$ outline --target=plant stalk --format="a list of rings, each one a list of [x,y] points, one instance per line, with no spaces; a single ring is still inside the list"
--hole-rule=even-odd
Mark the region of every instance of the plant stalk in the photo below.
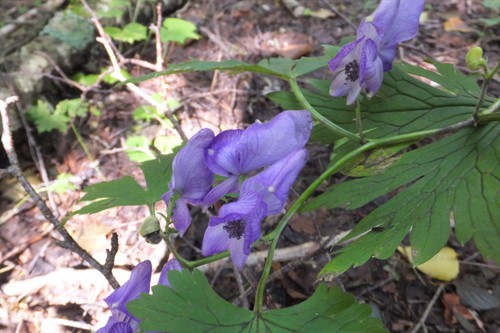
[[[288,78],[287,81],[289,82],[292,91],[295,95],[303,107],[310,111],[314,119],[318,121],[322,124],[328,128],[333,132],[354,141],[359,141],[360,137],[357,135],[348,131],[341,127],[330,121],[318,112],[307,100],[303,94],[295,78]]]

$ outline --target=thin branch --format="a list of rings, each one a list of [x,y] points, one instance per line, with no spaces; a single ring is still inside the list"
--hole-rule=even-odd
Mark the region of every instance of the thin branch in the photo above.
[[[437,290],[436,291],[433,297],[429,303],[421,318],[417,324],[411,332],[412,333],[416,333],[425,323],[425,322],[438,298],[444,289],[445,288],[445,284],[441,284]]]
[[[357,29],[357,27],[340,11],[332,4],[328,1],[322,0],[321,2],[325,5],[329,7],[332,11],[342,19],[352,28],[356,31]]]
[[[162,3],[158,2],[156,10],[157,10],[157,23],[151,27],[155,34],[156,60],[155,69],[158,73],[165,69],[163,63],[164,62],[160,30],[162,23],[163,19],[162,12]],[[174,127],[178,132],[183,140],[184,141],[188,140],[177,121],[173,115],[172,111],[168,107],[164,107],[158,110],[163,112],[166,116],[169,121],[174,125]],[[167,105],[167,101],[168,97],[167,95],[168,87],[167,81],[165,76],[159,77],[160,81],[161,94],[163,103],[163,106]]]
[[[15,103],[18,99],[17,95],[8,98],[4,101],[0,99],[0,112],[2,121],[3,131],[1,141],[10,162],[10,168],[9,168],[39,209],[43,215],[57,230],[64,240],[58,243],[63,247],[70,250],[78,255],[92,267],[99,271],[108,281],[113,288],[118,288],[119,284],[113,274],[111,269],[101,264],[84,249],[79,245],[54,215],[43,200],[22,173],[19,164],[16,152],[14,148],[11,130],[10,129],[10,120],[7,109],[9,104]]]
[[[0,179],[1,179],[8,176],[12,175],[11,171],[8,169],[0,169]]]
[[[125,60],[124,56],[120,54],[112,42],[109,36],[105,32],[96,14],[95,13],[85,0],[81,0],[82,3],[91,16],[94,24],[99,34],[96,40],[103,45],[110,60],[113,68],[113,76],[121,82],[125,82],[127,80],[121,72],[120,62]],[[177,121],[173,116],[169,115],[169,109],[163,104],[158,102],[150,95],[133,83],[128,83],[124,85],[132,92],[162,112],[165,113],[182,139],[186,142],[188,139]]]

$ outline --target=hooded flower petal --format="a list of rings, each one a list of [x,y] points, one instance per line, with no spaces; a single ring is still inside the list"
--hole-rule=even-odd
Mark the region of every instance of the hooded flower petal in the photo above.
[[[168,205],[173,195],[177,194],[178,198],[173,209],[173,216],[174,224],[176,228],[182,236],[191,223],[191,218],[187,204],[200,205],[206,195],[210,190],[214,177],[214,173],[205,165],[205,149],[214,137],[214,133],[209,129],[202,129],[190,139],[188,143],[178,152],[173,161],[172,166],[172,178],[169,187],[169,191],[162,196],[162,200]]]
[[[367,18],[367,20],[372,22],[377,29],[382,32],[383,38],[383,48],[388,47],[393,47],[397,44],[412,38],[417,34],[419,23],[419,19],[422,12],[425,0],[382,0],[374,13]]]
[[[165,285],[171,288],[172,287],[168,279],[168,272],[172,270],[182,271],[182,266],[178,260],[176,259],[170,259],[164,266],[160,274],[158,284]]]
[[[147,260],[140,263],[132,270],[129,280],[119,288],[112,292],[108,297],[104,299],[111,311],[112,315],[105,326],[99,329],[96,333],[133,333],[136,329],[138,327],[139,321],[128,312],[125,305],[130,301],[138,298],[141,293],[148,293],[150,288],[150,283],[152,271],[151,262]]]
[[[132,271],[129,280],[119,288],[114,291],[107,297],[104,300],[108,305],[112,313],[121,312],[130,315],[126,309],[126,305],[130,300],[138,298],[141,293],[148,293],[150,288],[150,283],[152,271],[151,261],[147,260],[138,264]]]
[[[227,130],[217,134],[205,151],[205,158],[207,166],[216,174],[227,177],[235,175],[237,176],[241,173],[239,167],[240,167],[238,158],[237,145],[244,131],[242,130]]]
[[[205,164],[204,151],[214,137],[214,133],[209,129],[202,129],[195,135],[188,142],[179,152],[175,157],[172,166],[173,173],[170,185],[170,190],[178,193],[191,204],[199,204],[203,199],[210,188],[213,181],[213,174]]]
[[[225,131],[216,136],[207,149],[206,158],[207,164],[212,171],[224,176],[235,176],[244,175],[275,162],[290,153],[303,147],[308,141],[312,127],[312,119],[309,111],[284,111],[266,123],[254,123],[244,131]]]
[[[307,111],[284,111],[265,124],[255,123],[248,128],[243,134],[238,148],[239,154],[240,169],[243,174],[247,174],[250,172],[271,164],[279,160],[294,151],[303,148],[309,139],[312,128],[312,119],[311,114]]]
[[[265,170],[243,182],[241,192],[242,197],[246,196],[246,193],[257,193],[267,205],[267,215],[276,214],[282,210],[286,201],[290,187],[292,186],[298,174],[305,164],[309,155],[304,148],[290,154],[286,157],[270,166]]]

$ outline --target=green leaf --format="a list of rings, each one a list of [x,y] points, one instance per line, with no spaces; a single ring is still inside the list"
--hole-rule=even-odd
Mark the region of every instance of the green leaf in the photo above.
[[[252,312],[235,306],[225,301],[213,291],[203,273],[197,270],[190,272],[184,269],[182,272],[174,271],[169,272],[169,278],[172,288],[161,285],[152,287],[154,295],[142,294],[140,298],[128,303],[127,308],[133,315],[141,320],[140,328],[146,331],[160,331],[197,333],[198,332],[235,333],[241,332],[280,333],[353,332],[385,332],[378,319],[370,317],[371,310],[369,306],[357,304],[352,296],[341,291],[339,287],[329,288],[322,283],[311,297],[301,304],[289,308],[267,311],[257,316]]]
[[[104,27],[104,31],[111,37],[115,40],[132,44],[132,43],[145,40],[147,37],[147,27],[141,24],[134,22],[132,22],[126,25],[125,25],[123,29],[116,27],[110,26]]]
[[[376,149],[368,153],[364,156],[360,156],[344,167],[341,172],[345,175],[348,175],[352,177],[361,177],[374,176],[383,173],[387,168],[398,160],[401,156],[393,156],[411,144],[407,143],[403,143],[392,146]]]
[[[123,33],[127,36],[128,40],[127,42],[129,43],[133,43],[133,42],[146,40],[147,36],[148,28],[145,26],[139,23],[135,22],[131,22],[124,26],[123,31]]]
[[[162,195],[168,190],[168,182],[170,181],[172,174],[172,163],[174,157],[181,148],[177,147],[172,149],[172,153],[167,155],[161,155],[154,159],[141,163],[140,168],[144,175],[147,187],[146,194],[146,200],[150,203],[155,203],[160,200]]]
[[[142,163],[140,167],[144,175],[146,183],[146,189],[140,186],[135,179],[130,176],[126,176],[120,179],[107,182],[103,182],[92,185],[84,189],[85,194],[80,201],[94,201],[74,213],[75,214],[87,214],[96,213],[109,208],[121,206],[125,206],[146,205],[151,206],[160,200],[162,195],[168,190],[168,183],[172,174],[171,166],[175,154],[160,155],[156,159]]]
[[[80,99],[79,97],[75,99],[67,100],[63,100],[58,103],[55,110],[55,114],[63,115],[67,115],[69,118],[82,117],[86,116],[89,109],[89,103]]]
[[[470,118],[475,109],[477,98],[468,93],[474,90],[471,83],[459,83],[463,78],[457,75],[453,76],[453,83],[460,95],[438,89],[422,82],[404,72],[396,65],[391,71],[385,74],[383,85],[377,94],[369,101],[363,101],[361,107],[361,114],[362,124],[368,138],[375,139],[418,131],[443,127]],[[303,90],[303,94],[312,106],[324,116],[338,125],[352,132],[357,132],[354,120],[354,106],[347,106],[344,98],[335,98],[329,95],[331,81],[323,80],[312,80],[308,82],[314,87],[316,91]],[[270,99],[285,109],[303,109],[291,92],[276,92],[268,95]],[[320,124],[315,125],[311,138],[315,141],[326,143],[333,143],[341,138]],[[435,80],[443,82],[442,76],[433,72],[428,72],[433,74]],[[491,105],[489,101],[484,106]]]
[[[500,16],[498,16],[494,18],[480,18],[479,21],[483,23],[488,27],[494,27],[498,25],[500,25]],[[500,6],[500,1],[499,4]]]
[[[95,201],[78,210],[73,214],[92,214],[111,208],[121,206],[126,206],[145,205],[149,204],[146,198],[146,191],[137,183],[135,179],[130,176],[125,176],[123,178],[107,182],[103,182],[92,185],[84,189],[85,194],[80,201]]]
[[[115,77],[113,72],[110,73],[104,76],[103,81],[106,83],[111,85],[116,83],[120,81],[116,78]],[[120,72],[126,79],[131,78],[131,76],[129,72],[122,68],[120,68]],[[104,72],[104,69],[101,71]]]
[[[251,72],[259,74],[274,76],[287,80],[287,79],[303,75],[319,69],[326,66],[330,56],[326,55],[318,57],[303,57],[297,60],[285,58],[276,58],[264,59],[255,64],[251,64],[235,60],[231,60],[219,62],[211,61],[201,61],[195,60],[177,64],[169,64],[167,71],[153,73],[127,80],[121,84],[132,83],[137,83],[160,76],[176,74],[197,71],[212,71],[216,70],[225,71],[230,71],[235,73],[244,72]]]
[[[47,190],[51,192],[59,193],[60,194],[64,193],[68,191],[72,191],[76,189],[76,186],[71,182],[72,174],[64,173],[62,173],[57,176],[56,180],[52,182],[49,186]]]
[[[163,21],[163,25],[160,29],[160,38],[162,42],[176,42],[180,44],[184,44],[188,39],[200,39],[201,36],[196,32],[197,30],[196,26],[192,22],[188,21],[178,18],[167,18]]]
[[[38,100],[36,105],[32,107],[28,110],[28,118],[34,122],[36,126],[39,133],[49,132],[55,129],[59,130],[61,133],[65,133],[68,127],[70,119],[69,117],[63,114],[56,114],[52,106],[48,103],[42,100]]]
[[[134,119],[134,120],[138,121],[139,120],[144,120],[148,121],[153,119],[156,117],[160,117],[162,116],[159,111],[155,108],[151,106],[147,105],[141,105],[133,111],[132,115]]]
[[[497,0],[483,0],[483,6],[490,9],[500,9],[500,2]]]
[[[407,73],[427,78],[439,84],[449,92],[455,95],[460,95],[464,96],[469,95],[475,97],[479,97],[480,92],[480,88],[477,83],[477,77],[467,76],[456,70],[453,64],[440,63],[431,59],[430,61],[435,67],[438,73],[431,71],[403,62],[397,64],[396,66]]]
[[[94,84],[98,80],[99,76],[98,74],[84,74],[83,72],[79,72],[77,73],[71,77],[71,79],[85,86],[90,86]]]
[[[163,154],[168,154],[173,152],[175,148],[179,146],[183,143],[181,138],[177,136],[156,136],[153,141],[154,146]]]
[[[130,160],[136,162],[142,162],[153,159],[154,155],[149,148],[149,141],[147,137],[143,136],[128,136],[125,142],[126,150],[125,150]]]
[[[99,18],[111,18],[120,19],[124,14],[130,4],[129,0],[109,0],[107,1],[100,1],[96,13]]]
[[[443,139],[405,154],[381,175],[348,181],[331,187],[328,191],[306,204],[304,211],[322,207],[332,208],[341,206],[351,209],[358,208],[387,193],[406,185],[398,194],[364,218],[347,237],[352,238],[371,230],[369,233],[354,241],[342,249],[339,255],[323,269],[321,273],[341,273],[352,266],[363,264],[373,255],[383,259],[388,258],[411,229],[411,245],[415,252],[415,265],[425,262],[438,252],[448,240],[450,232],[450,218],[454,218],[456,238],[463,244],[473,238],[483,257],[500,261],[500,175],[500,124],[492,123],[483,127],[464,129]]]

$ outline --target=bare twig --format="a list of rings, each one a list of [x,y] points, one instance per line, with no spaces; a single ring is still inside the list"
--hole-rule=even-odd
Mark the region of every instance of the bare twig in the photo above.
[[[438,298],[444,289],[445,288],[445,284],[440,284],[433,297],[429,303],[420,320],[411,332],[412,333],[416,333],[425,323],[425,322]]]
[[[38,146],[32,134],[33,131],[26,118],[25,113],[22,108],[22,104],[16,101],[16,105],[19,111],[18,115],[25,130],[28,141],[29,148],[34,162],[39,172],[43,182],[47,190],[47,197],[49,201],[50,206],[53,212],[55,212],[56,216],[59,216],[59,211],[56,204],[52,193],[49,188],[49,184],[50,182],[41,151]],[[8,86],[11,92],[16,91],[12,84],[9,80],[3,80]]]
[[[154,30],[155,34],[156,60],[155,69],[158,73],[165,69],[163,63],[164,62],[163,55],[162,45],[160,31],[163,19],[162,14],[162,2],[158,2],[156,10],[157,10],[157,20],[156,25],[152,25],[152,29]],[[158,110],[163,112],[169,120],[174,126],[180,135],[183,141],[187,141],[187,138],[180,127],[177,121],[174,117],[172,111],[168,107],[164,107]],[[161,93],[163,104],[165,106],[167,105],[168,94],[167,96],[168,86],[167,81],[165,76],[159,76],[160,81]]]
[[[240,297],[246,294],[245,287],[244,289],[243,280],[240,271],[235,267],[233,267],[233,270],[235,278],[237,283],[238,289],[240,293]],[[243,298],[238,298],[241,300],[242,306],[243,308],[248,309],[249,309],[249,303],[247,298],[245,297]]]
[[[342,12],[337,9],[335,5],[332,4],[328,1],[324,0],[320,1],[325,5],[329,7],[333,12],[341,18],[352,28],[353,28],[356,32],[357,28]]]
[[[62,79],[65,83],[78,89],[84,91],[87,87],[84,86],[75,81],[71,80],[58,65],[54,61],[49,55],[44,52],[38,51],[34,54],[38,54],[45,58],[54,68],[59,75],[60,75]]]
[[[97,37],[97,41],[103,45],[110,60],[113,70],[113,77],[114,77],[121,82],[125,82],[127,80],[121,72],[120,62],[125,61],[125,57],[119,53],[116,47],[112,42],[109,36],[105,32],[96,14],[95,13],[85,0],[81,0],[82,3],[87,11],[91,15],[94,25],[99,33],[99,37]],[[167,107],[162,103],[157,102],[153,97],[137,86],[132,83],[126,83],[125,86],[132,92],[165,114],[166,114],[169,119],[180,136],[185,141],[189,140],[185,134],[177,121],[171,114]]]
[[[10,128],[10,120],[7,109],[9,104],[15,103],[18,99],[16,95],[8,98],[4,101],[0,99],[0,113],[2,121],[3,131],[1,141],[10,162],[10,169],[16,178],[21,184],[25,190],[35,203],[43,215],[56,229],[63,238],[63,241],[58,243],[63,247],[70,250],[78,255],[90,265],[101,273],[108,281],[113,288],[118,288],[119,284],[113,274],[111,269],[101,264],[84,249],[78,244],[55,216],[31,185],[22,173],[14,147],[13,143],[12,134]],[[106,258],[106,261],[115,259]],[[114,251],[110,251],[110,255]]]
[[[12,174],[9,169],[0,169],[0,179],[1,179],[8,176],[12,175]]]

